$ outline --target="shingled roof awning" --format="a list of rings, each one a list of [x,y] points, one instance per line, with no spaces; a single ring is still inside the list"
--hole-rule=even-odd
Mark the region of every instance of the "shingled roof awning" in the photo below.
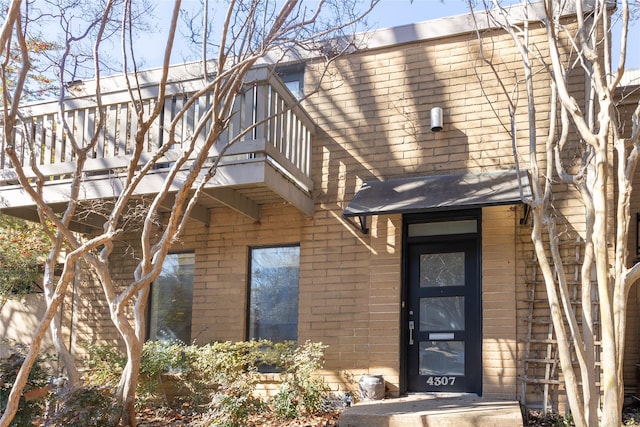
[[[482,207],[496,205],[519,204],[531,198],[531,190],[527,171],[508,170],[473,174],[443,175],[426,176],[391,179],[384,181],[372,181],[364,183],[344,211],[343,216],[347,218],[359,218],[362,230],[367,234],[366,218],[373,215],[426,212],[446,208]]]

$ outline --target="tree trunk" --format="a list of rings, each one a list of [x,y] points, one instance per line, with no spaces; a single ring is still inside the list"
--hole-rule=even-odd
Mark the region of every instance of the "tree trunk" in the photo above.
[[[121,416],[119,425],[123,426],[134,427],[137,425],[135,406],[136,388],[138,383],[141,357],[142,347],[142,341],[138,340],[134,330],[125,316],[114,310],[112,313],[112,319],[119,331],[125,342],[127,358],[127,361],[118,386],[116,394],[118,403],[121,407]]]
[[[29,374],[34,364],[37,360],[42,342],[51,322],[62,302],[69,282],[72,278],[67,276],[60,279],[57,291],[53,296],[43,318],[37,328],[32,338],[31,344],[20,369],[17,374],[16,378],[8,398],[6,408],[4,413],[0,419],[0,427],[8,427],[17,413],[19,402],[24,388],[28,380]]]
[[[531,236],[533,241],[537,258],[542,271],[547,292],[552,320],[557,341],[558,355],[565,380],[569,405],[574,415],[574,422],[576,427],[588,427],[584,416],[583,407],[588,402],[583,402],[578,391],[578,380],[573,369],[572,362],[571,351],[564,325],[562,312],[556,290],[556,285],[553,272],[551,267],[547,261],[547,255],[543,246],[542,229],[542,224],[548,224],[551,220],[546,213],[542,212],[545,207],[539,206],[533,210],[533,228]],[[553,240],[556,236],[551,236],[552,240],[549,245],[557,244]]]
[[[598,285],[601,319],[602,365],[601,385],[603,392],[603,402],[601,426],[606,427],[619,427],[621,423],[621,403],[619,397],[619,388],[617,371],[618,363],[616,346],[612,292],[612,285],[609,274],[608,237],[607,229],[608,213],[608,205],[606,196],[607,170],[607,154],[598,149],[595,160],[596,166],[595,181],[593,187],[593,192],[595,211],[595,216],[593,236],[595,251],[596,274]]]
[[[590,196],[583,185],[581,191],[585,200],[585,222],[586,236],[584,250],[584,257],[581,269],[581,294],[583,323],[582,328],[583,340],[585,348],[585,362],[588,367],[595,367],[595,348],[594,336],[595,332],[592,312],[593,306],[593,286],[591,280],[591,267],[594,261],[593,233],[594,211]],[[594,369],[587,369],[586,372],[582,372],[582,389],[585,413],[585,418],[589,426],[598,424],[598,413],[599,393],[596,384],[596,373]]]
[[[76,387],[80,381],[80,375],[76,365],[76,360],[67,347],[61,332],[61,317],[55,316],[52,320],[49,327],[55,349],[62,361],[67,378],[71,387]],[[43,281],[44,292],[47,306],[50,306],[54,297],[55,286],[54,281],[54,275],[55,263],[48,260],[45,264],[45,269]],[[64,294],[61,299],[64,301]],[[75,277],[71,280],[75,281]],[[61,302],[60,306],[63,306]]]
[[[119,404],[121,405],[121,416],[119,425],[125,427],[134,427],[137,425],[137,421],[135,407],[136,386],[138,381],[139,365],[139,358],[137,364],[135,363],[131,352],[127,350],[128,360],[122,375],[121,380],[117,392]]]

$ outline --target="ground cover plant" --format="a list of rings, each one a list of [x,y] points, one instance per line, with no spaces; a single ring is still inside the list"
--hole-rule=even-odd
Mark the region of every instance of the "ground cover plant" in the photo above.
[[[137,405],[142,424],[146,418],[149,425],[186,425],[227,426],[250,425],[252,419],[259,423],[269,418],[272,422],[283,422],[301,417],[315,417],[326,421],[338,419],[331,412],[337,405],[326,406],[329,396],[329,389],[321,378],[312,374],[321,368],[325,346],[320,343],[307,342],[300,345],[292,342],[274,343],[265,340],[240,342],[217,342],[204,345],[186,345],[180,342],[149,341],[145,344],[142,355]],[[112,348],[100,346],[90,346],[88,361],[89,371],[86,381],[87,386],[102,390],[101,395],[107,395],[106,391],[115,389],[125,362],[124,356]],[[279,390],[270,400],[256,393],[264,371],[278,374],[281,382]],[[104,410],[100,409],[98,418],[104,414]]]
[[[334,397],[331,404],[327,404],[331,398],[327,385],[313,373],[322,367],[324,344],[308,342],[300,345],[293,342],[277,343],[262,340],[242,342],[216,342],[200,346],[174,342],[148,341],[142,351],[141,376],[138,388],[137,410],[140,426],[153,426],[196,425],[200,426],[285,425],[337,425],[339,400]],[[11,426],[48,426],[83,427],[89,425],[103,427],[116,425],[119,411],[114,394],[127,360],[115,347],[90,345],[86,362],[87,370],[82,386],[70,389],[65,382],[58,383],[53,379],[58,377],[44,357],[33,369],[17,414]],[[23,357],[18,347],[11,356],[0,363],[0,410],[3,408]],[[272,398],[261,397],[257,392],[263,373],[277,374],[281,382],[279,389]]]
[[[18,427],[30,425],[31,421],[43,415],[45,408],[45,397],[48,390],[47,388],[51,374],[47,368],[45,363],[46,357],[44,356],[39,358],[31,371],[26,385],[19,403],[19,409],[17,414],[10,425]],[[23,350],[19,347],[10,347],[9,356],[5,359],[0,359],[0,413],[4,411],[6,406],[9,394],[19,368],[23,360]]]

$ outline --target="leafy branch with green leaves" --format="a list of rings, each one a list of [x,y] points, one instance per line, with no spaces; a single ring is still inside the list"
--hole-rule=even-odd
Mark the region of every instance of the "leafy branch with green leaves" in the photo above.
[[[49,240],[39,224],[32,223],[15,218],[0,214],[0,308],[12,297],[40,291],[38,283],[42,274],[42,265],[48,254],[50,245]]]

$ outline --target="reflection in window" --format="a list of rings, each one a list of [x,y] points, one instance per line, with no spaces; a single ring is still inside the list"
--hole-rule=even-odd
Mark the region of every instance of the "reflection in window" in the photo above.
[[[251,253],[248,335],[248,339],[266,339],[276,342],[280,342],[288,340],[297,340],[299,268],[299,246],[284,247],[252,248]]]
[[[464,220],[448,221],[421,223],[409,224],[408,232],[410,237],[425,236],[435,236],[461,234],[472,233],[477,233],[477,222],[476,218],[471,220]]]
[[[442,297],[420,298],[420,331],[461,331],[465,329],[464,300],[464,296],[458,296],[454,297]]]
[[[465,252],[454,252],[450,253],[422,254],[420,257],[420,287],[434,287],[465,286],[465,272],[464,268]]]
[[[178,254],[168,254],[165,259],[160,276],[151,285],[149,325],[149,340],[169,341],[179,340],[185,343],[190,343],[191,335],[194,263],[195,257],[193,253],[182,253]]]
[[[285,85],[297,99],[301,99],[304,95],[304,65],[294,65],[292,66],[280,67],[277,69],[277,73],[280,78]]]
[[[420,360],[419,375],[456,375],[460,376],[465,374],[465,369],[464,364],[465,360],[464,341],[420,341]]]

